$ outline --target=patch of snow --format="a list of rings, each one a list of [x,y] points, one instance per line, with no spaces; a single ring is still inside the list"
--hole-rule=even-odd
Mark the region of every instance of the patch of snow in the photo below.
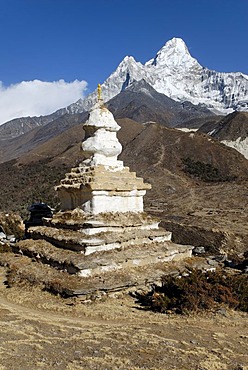
[[[230,141],[226,140],[220,141],[224,144],[235,149],[239,152],[247,159],[248,159],[248,138],[245,138],[243,141],[240,136],[236,141]]]
[[[175,127],[175,129],[185,132],[195,132],[199,129],[187,128],[179,128]]]
[[[213,129],[213,130],[207,133],[207,135],[211,136],[212,135],[216,132],[216,129]]]

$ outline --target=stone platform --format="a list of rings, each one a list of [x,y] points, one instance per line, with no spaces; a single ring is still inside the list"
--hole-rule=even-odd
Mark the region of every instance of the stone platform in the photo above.
[[[123,291],[128,292],[132,290],[143,289],[149,289],[153,283],[161,283],[161,276],[178,271],[178,264],[187,262],[187,254],[181,256],[183,262],[177,262],[176,265],[171,262],[160,262],[149,264],[142,266],[128,267],[121,269],[92,274],[91,276],[85,277],[81,277],[75,274],[71,274],[64,270],[58,269],[55,265],[43,263],[43,258],[36,251],[37,244],[33,253],[26,251],[27,255],[8,253],[2,253],[0,256],[0,265],[8,268],[7,281],[9,286],[22,286],[26,283],[33,285],[40,286],[41,288],[60,295],[64,297],[80,297],[80,299],[95,299],[114,292]]]
[[[33,242],[18,243],[23,254],[29,253],[30,247],[23,249],[23,245],[35,245],[34,249],[42,256],[46,263],[52,260],[50,256],[56,254],[63,257],[64,260],[71,258],[75,262],[70,262],[66,268],[71,273],[75,273],[79,276],[88,276],[112,270],[123,269],[127,267],[143,266],[149,264],[165,261],[169,261],[191,255],[191,247],[180,246],[171,242],[171,233],[159,227],[159,221],[143,213],[113,213],[93,215],[89,216],[80,209],[76,209],[71,211],[57,213],[52,219],[44,219],[45,226],[39,226],[28,229],[33,240]],[[42,246],[47,247],[43,250],[38,249]],[[59,265],[55,258],[55,265]],[[60,265],[65,266],[64,262]]]
[[[45,226],[34,227],[29,229],[30,236],[34,239],[43,239],[50,242],[56,246],[71,250],[78,251],[85,255],[100,251],[104,251],[112,249],[116,249],[127,246],[133,246],[143,244],[150,244],[154,242],[162,242],[171,240],[171,233],[159,227],[159,221],[153,218],[148,216],[144,213],[112,213],[93,215],[86,214],[80,209],[76,209],[71,211],[57,213],[52,219],[44,219]]]

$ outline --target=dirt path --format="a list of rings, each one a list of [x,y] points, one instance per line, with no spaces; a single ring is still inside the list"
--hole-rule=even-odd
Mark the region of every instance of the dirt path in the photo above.
[[[131,296],[124,295],[114,298],[106,298],[105,302],[97,302],[93,304],[83,304],[79,302],[64,300],[33,288],[15,288],[7,289],[1,281],[0,290],[0,370],[55,369],[67,370],[74,369],[122,369],[128,370],[145,369],[210,370],[214,369],[227,370],[248,370],[248,332],[247,315],[231,311],[223,311],[213,314],[188,317],[168,316],[142,310]],[[1,269],[3,280],[5,272]]]

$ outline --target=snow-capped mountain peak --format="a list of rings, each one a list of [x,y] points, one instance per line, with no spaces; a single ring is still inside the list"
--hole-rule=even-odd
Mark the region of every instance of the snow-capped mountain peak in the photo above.
[[[166,43],[158,52],[155,57],[147,62],[144,66],[148,66],[152,65],[158,67],[167,67],[167,68],[171,67],[175,69],[179,69],[181,68],[185,69],[189,69],[196,66],[200,67],[199,62],[191,56],[187,47],[184,41],[180,38],[173,38]]]
[[[131,56],[126,56],[121,62],[117,68],[106,80],[102,85],[102,93],[104,101],[108,101],[126,88],[135,81],[139,81],[143,79],[156,90],[177,101],[188,101],[196,105],[202,104],[217,113],[227,114],[235,110],[248,110],[248,76],[241,73],[225,73],[213,71],[201,66],[196,59],[191,56],[185,42],[180,38],[173,38],[167,42],[158,52],[155,57],[144,64],[138,62]],[[77,112],[88,111],[98,99],[96,90],[83,100],[80,100],[67,108],[68,111]]]
[[[129,75],[134,75],[137,77],[136,75],[140,73],[140,72],[143,68],[143,65],[139,62],[138,62],[131,56],[126,56],[119,65],[114,73],[109,78],[114,75],[114,74],[119,76],[124,74],[129,73]],[[106,81],[107,82],[108,78]]]

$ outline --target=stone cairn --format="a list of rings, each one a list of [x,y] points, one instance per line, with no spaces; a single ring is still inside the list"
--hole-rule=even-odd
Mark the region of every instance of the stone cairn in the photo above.
[[[84,124],[85,136],[82,146],[84,161],[70,171],[56,188],[61,202],[61,210],[51,218],[44,219],[44,225],[29,228],[31,239],[19,242],[18,247],[21,253],[39,261],[60,273],[60,280],[64,280],[68,295],[84,295],[97,291],[111,291],[118,290],[132,286],[140,286],[146,281],[153,282],[154,276],[160,277],[163,273],[161,267],[165,262],[182,259],[191,256],[192,247],[188,246],[177,245],[171,242],[171,233],[159,227],[159,221],[146,214],[143,209],[143,197],[150,186],[123,165],[123,161],[116,159],[123,149],[116,136],[120,127],[109,110],[104,106],[99,86],[98,93],[98,101],[91,110],[88,121]]]

